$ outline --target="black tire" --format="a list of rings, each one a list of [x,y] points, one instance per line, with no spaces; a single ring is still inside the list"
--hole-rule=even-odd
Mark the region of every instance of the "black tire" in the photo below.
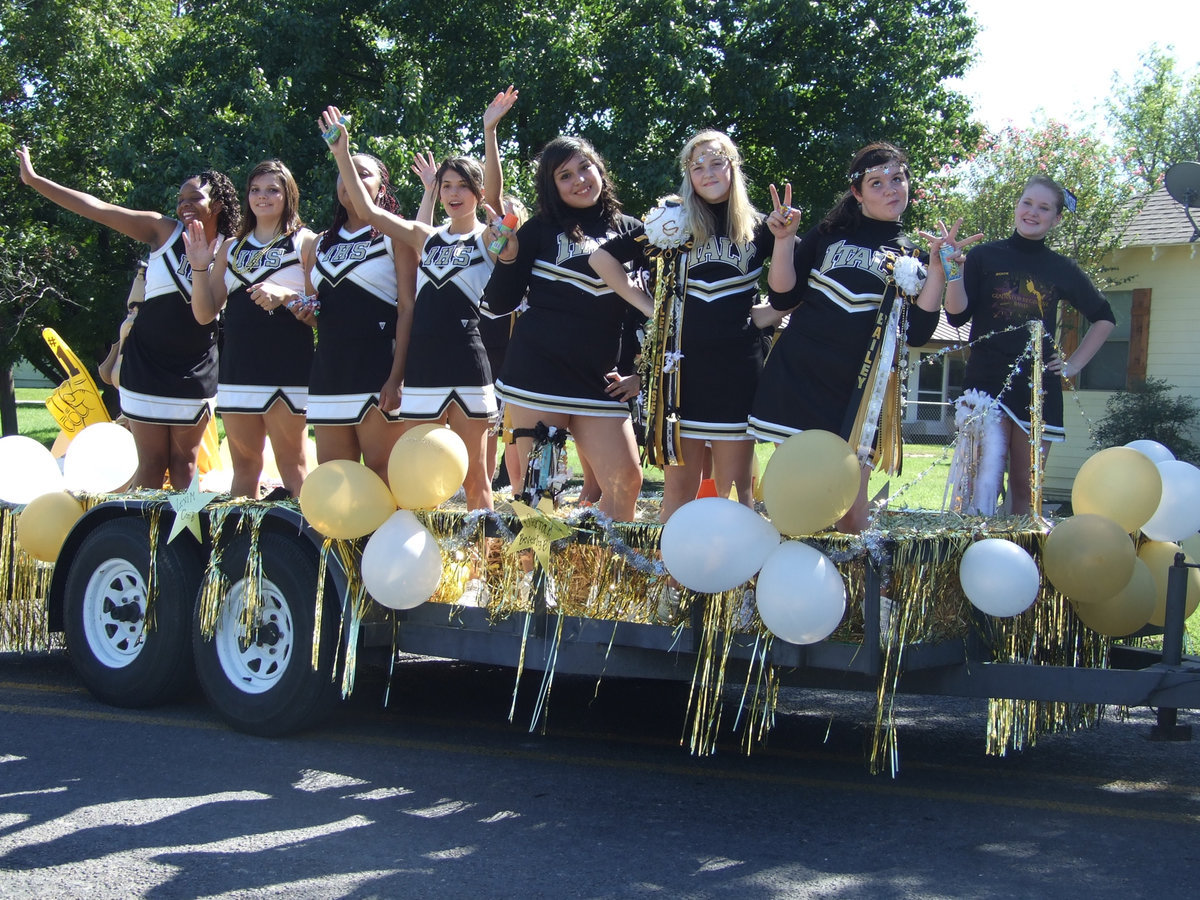
[[[153,625],[147,626],[147,588],[150,557],[149,523],[144,518],[131,516],[104,521],[87,535],[70,561],[64,595],[64,629],[72,663],[88,690],[101,701],[116,706],[138,709],[173,700],[195,684],[190,648],[191,610],[204,571],[200,551],[193,546],[168,544],[164,534],[159,543],[157,563],[157,592],[152,610]]]
[[[264,531],[258,536],[263,569],[259,625],[245,642],[239,620],[244,607],[243,580],[250,540],[244,535],[236,537],[222,555],[221,567],[230,587],[223,599],[214,638],[207,640],[201,634],[198,603],[194,614],[192,644],[198,677],[206,697],[223,720],[237,731],[267,737],[281,736],[314,726],[335,709],[340,695],[340,681],[335,676],[341,614],[339,598],[331,580],[327,580],[324,594],[319,664],[315,672],[311,663],[318,564],[316,549],[302,538]]]

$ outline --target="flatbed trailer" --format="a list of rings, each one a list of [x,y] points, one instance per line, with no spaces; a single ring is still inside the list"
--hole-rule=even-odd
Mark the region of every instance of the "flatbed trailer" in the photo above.
[[[736,625],[732,610],[741,594],[691,595],[665,618],[649,594],[657,576],[629,563],[631,538],[604,546],[623,526],[579,527],[575,538],[555,543],[555,554],[576,543],[592,554],[547,591],[547,577],[525,578],[528,595],[514,596],[512,571],[496,575],[482,558],[479,576],[493,594],[487,606],[456,603],[454,584],[413,610],[389,611],[368,599],[355,569],[355,542],[329,542],[311,528],[294,504],[220,504],[202,511],[200,542],[187,534],[168,540],[175,513],[162,496],[120,495],[94,504],[70,531],[43,597],[49,633],[62,632],[73,663],[87,689],[104,703],[135,708],[166,702],[198,679],[211,706],[235,730],[275,737],[316,725],[352,688],[358,664],[389,664],[400,652],[536,671],[613,678],[649,678],[692,682],[693,704],[720,704],[735,684],[758,710],[745,719],[768,724],[778,686],[805,686],[876,692],[882,709],[871,763],[879,768],[889,742],[888,700],[895,692],[990,698],[995,721],[1006,723],[988,749],[999,754],[1036,738],[1037,731],[1091,721],[1078,711],[1106,705],[1158,707],[1157,737],[1180,739],[1191,734],[1177,723],[1175,710],[1200,708],[1200,660],[1182,655],[1185,572],[1174,580],[1161,652],[1101,637],[1082,626],[1068,603],[1047,584],[1031,611],[1008,621],[979,614],[960,594],[956,562],[971,536],[893,532],[866,542],[817,536],[846,574],[850,600],[846,621],[830,639],[802,647],[773,637],[756,618],[748,627]],[[431,529],[442,537],[445,559],[493,550],[492,570],[512,566],[503,535],[484,520],[439,511]],[[602,596],[613,578],[627,578],[623,606]],[[1028,530],[1011,536],[1036,553],[1043,535]],[[640,553],[652,555],[655,526],[641,526]],[[714,735],[696,729],[692,751],[711,750]],[[591,584],[565,584],[599,571]],[[699,707],[692,716],[711,720]]]

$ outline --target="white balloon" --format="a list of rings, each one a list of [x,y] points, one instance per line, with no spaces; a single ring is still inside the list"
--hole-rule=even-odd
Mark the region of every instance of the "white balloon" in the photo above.
[[[0,501],[16,505],[24,505],[44,494],[61,492],[64,488],[64,480],[58,464],[49,450],[36,440],[21,434],[0,438]]]
[[[411,511],[401,509],[392,514],[369,538],[362,554],[361,573],[364,585],[375,600],[391,609],[407,609],[415,607],[429,599],[437,588],[442,574],[442,560],[440,548],[436,539]]]
[[[688,502],[674,512],[663,528],[660,541],[662,559],[669,573],[682,585],[698,592],[713,593],[732,589],[746,582],[761,568],[767,557],[780,541],[780,534],[771,523],[748,507],[727,498],[707,497]]]
[[[87,426],[73,438],[66,451],[64,462],[65,483],[68,490],[92,493],[105,493],[119,490],[131,480],[137,469],[138,459],[134,438],[130,431],[112,422],[102,422]]]
[[[1162,480],[1162,497],[1155,513],[1142,527],[1143,534],[1155,541],[1180,542],[1200,530],[1200,469],[1187,462],[1172,459],[1157,463]]]
[[[1175,459],[1174,455],[1171,450],[1159,442],[1147,439],[1140,439],[1129,442],[1124,446],[1139,451],[1156,463]]]
[[[784,541],[773,550],[760,571],[756,586],[756,601],[760,617],[768,629],[779,638],[794,644],[811,644],[825,639],[838,627],[846,610],[846,588],[840,573],[830,559],[814,548],[798,541]]]
[[[960,564],[960,579],[963,590],[970,601],[983,612],[992,616],[1007,617],[1015,616],[1029,608],[1037,598],[1041,583],[1041,576],[1037,564],[1026,550],[1009,541],[1000,539],[984,539],[972,544],[963,555]]]

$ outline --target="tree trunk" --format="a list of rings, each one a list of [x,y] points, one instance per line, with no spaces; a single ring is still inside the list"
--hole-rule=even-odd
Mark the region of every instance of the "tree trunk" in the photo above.
[[[4,436],[18,435],[19,431],[13,374],[13,366],[0,367],[0,433]]]

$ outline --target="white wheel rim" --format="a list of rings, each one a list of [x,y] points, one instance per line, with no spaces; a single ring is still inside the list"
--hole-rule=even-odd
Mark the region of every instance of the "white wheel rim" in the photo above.
[[[282,593],[274,583],[264,578],[261,584],[259,614],[249,637],[244,638],[244,629],[241,620],[246,603],[244,578],[234,584],[226,595],[214,638],[215,647],[219,663],[229,683],[248,694],[265,693],[277,684],[289,665],[295,645],[295,631],[290,609]]]
[[[111,669],[125,668],[136,659],[144,646],[147,599],[146,587],[140,571],[126,558],[112,558],[95,568],[86,586],[82,606],[82,624],[87,646],[99,662]]]

